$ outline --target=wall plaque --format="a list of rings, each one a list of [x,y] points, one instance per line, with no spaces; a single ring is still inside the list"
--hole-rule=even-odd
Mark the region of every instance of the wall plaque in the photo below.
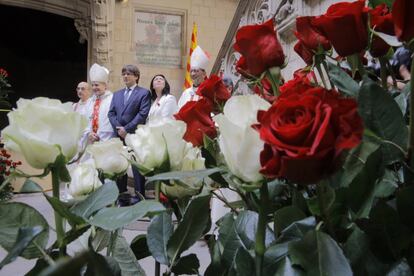
[[[135,11],[135,31],[134,40],[137,60],[141,64],[180,68],[182,64],[182,58],[183,16],[181,15],[156,12],[142,11]]]

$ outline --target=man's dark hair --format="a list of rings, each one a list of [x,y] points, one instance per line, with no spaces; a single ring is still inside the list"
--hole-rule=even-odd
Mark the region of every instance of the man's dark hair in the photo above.
[[[122,74],[126,73],[130,73],[137,77],[138,78],[136,82],[138,83],[140,76],[140,72],[137,66],[130,64],[123,66],[122,70]]]

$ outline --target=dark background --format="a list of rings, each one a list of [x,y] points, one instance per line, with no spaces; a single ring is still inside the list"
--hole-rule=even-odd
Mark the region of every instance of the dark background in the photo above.
[[[4,68],[9,74],[9,82],[12,86],[13,93],[8,96],[13,107],[18,98],[32,98],[42,96],[59,99],[63,101],[78,101],[75,90],[78,82],[86,80],[87,74],[87,42],[79,44],[79,34],[75,28],[73,19],[36,10],[0,5],[0,68]],[[4,113],[2,113],[0,123],[1,130],[7,124]]]

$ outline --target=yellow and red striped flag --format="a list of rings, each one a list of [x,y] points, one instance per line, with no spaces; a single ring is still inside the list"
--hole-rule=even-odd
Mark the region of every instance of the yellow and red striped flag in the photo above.
[[[187,57],[187,61],[185,77],[184,85],[184,89],[186,89],[192,86],[192,81],[190,75],[191,64],[190,63],[192,53],[197,46],[197,27],[196,23],[193,23],[193,27],[191,39],[191,43],[190,47],[189,56]]]

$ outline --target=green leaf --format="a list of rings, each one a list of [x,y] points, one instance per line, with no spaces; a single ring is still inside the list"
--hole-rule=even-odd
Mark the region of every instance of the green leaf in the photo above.
[[[90,225],[84,225],[83,227],[79,228],[72,228],[70,231],[66,232],[64,237],[63,238],[62,245],[60,246],[65,246],[72,242],[78,238],[86,232],[90,227]],[[57,240],[56,240],[54,244],[50,247],[55,249],[59,248],[59,244]]]
[[[305,218],[306,216],[300,209],[294,206],[286,206],[276,211],[274,217],[274,225],[276,233],[279,235],[286,227],[290,225],[294,222]]]
[[[145,275],[144,271],[139,264],[133,252],[130,248],[125,238],[121,236],[117,236],[114,243],[113,253],[113,257],[118,263],[120,267],[122,272],[122,276]]]
[[[111,235],[111,232],[109,231],[104,230],[100,228],[97,228],[95,236],[93,237],[92,244],[92,248],[97,252],[99,252],[103,250],[104,248],[109,246],[110,239]]]
[[[43,258],[39,258],[36,262],[35,264],[30,271],[25,274],[25,276],[37,276],[44,270],[49,267],[49,263]],[[57,250],[52,250],[54,251],[49,251],[48,254],[51,259],[55,260],[59,259],[59,251]]]
[[[393,5],[394,0],[369,0],[369,3],[370,7],[374,7],[373,8],[379,5],[384,3],[385,4],[389,7],[387,8],[392,8],[392,3]]]
[[[303,240],[293,242],[289,244],[289,255],[293,265],[300,265],[305,271],[307,275],[334,275],[339,276],[343,275],[345,276],[354,275],[349,264],[341,249],[335,241],[328,235],[320,231],[309,231]]]
[[[308,214],[309,214],[309,210],[307,206],[307,203],[304,197],[302,192],[298,190],[294,189],[293,191],[292,200],[292,206],[294,206],[301,210],[303,213]]]
[[[377,180],[383,175],[384,171],[382,160],[382,154],[380,150],[378,150],[368,158],[365,166],[361,172],[356,176],[350,185],[347,191],[347,198],[348,204],[352,210],[356,213],[356,218],[363,218],[368,216],[372,206],[376,193],[377,184]]]
[[[272,275],[277,270],[284,258],[286,258],[288,251],[288,243],[290,242],[285,242],[283,243],[277,243],[267,248],[264,255],[263,264],[263,275]]]
[[[134,254],[137,259],[138,260],[151,256],[151,253],[147,245],[147,235],[143,234],[136,236],[132,241],[130,245],[130,247]],[[149,234],[149,229],[148,232]]]
[[[19,228],[16,241],[15,242],[13,247],[9,252],[7,256],[1,261],[0,265],[0,269],[4,266],[12,262],[25,250],[35,237],[37,237],[43,230],[44,229],[40,226],[36,226],[32,227],[25,227]]]
[[[355,275],[385,275],[389,265],[385,265],[378,261],[378,259],[374,256],[370,250],[368,236],[362,231],[358,227],[354,227],[354,230],[345,243],[343,249],[345,255],[351,264],[352,269]]]
[[[195,254],[190,254],[188,255],[180,258],[176,264],[172,267],[171,271],[177,275],[188,274],[192,275],[193,274],[199,275],[198,270],[200,266],[199,260]]]
[[[36,210],[32,207],[23,203],[12,202],[10,203],[4,203],[0,204],[0,245],[9,252],[11,251],[17,238],[19,229],[25,227],[30,228],[40,226],[44,231],[37,236],[34,240],[39,247],[45,248],[48,240],[49,232],[49,225],[43,216]],[[34,244],[30,243],[28,247],[23,252],[21,256],[27,259],[42,257],[42,255]]]
[[[89,261],[87,267],[86,271],[84,276],[121,276],[121,270],[117,262],[112,257],[104,256],[101,255],[92,251],[90,251]]]
[[[59,173],[59,179],[64,183],[69,183],[71,180],[71,178],[68,170],[66,166],[62,166],[61,168],[60,166]]]
[[[119,207],[113,207],[101,209],[100,211],[89,220],[90,224],[101,228],[109,231],[113,231],[135,221],[144,217],[149,216],[165,211],[165,207],[160,203],[156,201],[152,200],[144,200],[135,205],[127,207],[117,208]]]
[[[19,193],[32,193],[43,192],[43,188],[37,183],[30,179],[26,179],[26,180],[20,190]]]
[[[355,98],[359,95],[358,94],[360,88],[357,82],[350,77],[343,69],[336,65],[331,63],[328,63],[328,74],[330,79],[334,84],[340,92],[344,93],[344,94]]]
[[[289,226],[283,230],[277,241],[278,244],[281,243],[298,240],[302,239],[306,234],[308,232],[316,227],[316,221],[314,217],[309,217],[298,221],[297,221],[293,223]]]
[[[377,84],[368,78],[364,78],[359,95],[358,101],[359,103],[359,112],[364,121],[365,127],[369,129],[379,137],[384,140],[390,141],[397,145],[406,151],[408,133],[408,129],[405,123],[401,110],[390,94]],[[382,147],[383,147],[385,157],[384,158],[387,164],[392,162],[401,160],[404,156],[396,147],[385,143]]]
[[[378,149],[380,145],[369,140],[364,137],[363,141],[355,148],[348,152],[342,167],[340,171],[334,175],[332,179],[332,183],[339,183],[334,188],[344,187],[348,187],[353,180],[364,167],[367,159],[370,155]]]
[[[196,183],[201,181],[205,178],[215,173],[222,171],[222,169],[220,168],[214,168],[210,169],[201,170],[185,171],[176,171],[165,173],[158,174],[151,177],[147,178],[147,183],[155,181],[172,180],[179,180],[185,183]]]
[[[222,265],[221,258],[221,254],[220,243],[215,240],[214,236],[212,236],[208,241],[210,256],[211,261],[205,272],[205,276],[213,276],[220,275],[224,274],[224,268]]]
[[[242,247],[240,247],[237,252],[235,258],[235,269],[237,273],[237,275],[244,276],[250,276],[255,274],[255,267],[254,260],[248,251]]]
[[[55,197],[51,197],[46,194],[44,194],[45,197],[50,204],[56,212],[60,214],[63,218],[66,218],[71,225],[79,225],[85,223],[85,221],[83,218],[72,213],[69,208],[66,204]]]
[[[399,173],[394,171],[388,170],[386,169],[384,174],[381,180],[377,185],[375,189],[375,197],[380,198],[386,198],[392,195],[398,187],[398,185],[399,179],[397,175]]]
[[[377,258],[383,263],[390,263],[401,258],[404,251],[410,246],[411,240],[411,230],[400,222],[398,213],[395,209],[383,201],[379,201],[374,207],[369,215],[370,220],[357,221],[358,226],[366,233],[369,238],[370,249]]]
[[[285,276],[289,275],[290,276],[301,276],[306,274],[301,270],[293,266],[289,258],[287,256],[281,260],[278,264],[275,276]]]
[[[335,190],[332,189],[328,183],[324,182],[321,182],[316,185],[319,185],[319,193],[315,196],[309,199],[308,200],[308,207],[311,213],[318,216],[322,215],[319,204],[319,201],[322,200],[323,205],[325,209],[329,213],[330,209],[335,201]]]
[[[147,239],[148,247],[151,253],[155,260],[162,264],[169,265],[170,263],[168,259],[167,248],[168,241],[173,233],[173,227],[171,214],[165,212],[158,215],[153,218],[147,232]]]
[[[105,207],[114,203],[118,197],[119,193],[118,189],[115,182],[108,182],[89,195],[86,199],[80,202],[71,208],[71,212],[85,219],[89,218],[93,213]]]
[[[52,266],[47,267],[46,269],[42,270],[43,271],[37,275],[39,276],[70,276],[81,275],[81,270],[83,269],[84,265],[88,263],[90,256],[88,251],[85,251],[79,254],[78,254],[71,258],[61,258]]]
[[[254,212],[250,211],[241,211],[237,217],[234,221],[227,217],[225,217],[224,222],[228,225],[225,225],[224,229],[220,229],[219,241],[224,246],[223,255],[223,259],[226,265],[231,265],[237,253],[238,249],[242,247],[247,250],[253,249],[255,245],[256,234],[257,228],[258,218],[258,214]],[[274,241],[274,235],[267,227],[266,232],[265,245],[268,246]]]
[[[394,99],[398,105],[400,109],[402,114],[405,115],[407,111],[408,102],[407,100],[407,96],[402,93],[396,97]]]
[[[206,227],[210,218],[210,196],[200,196],[193,199],[188,206],[186,210],[182,220],[170,238],[167,245],[167,254],[171,261],[176,260],[179,255],[185,250],[187,249],[199,239]]]

